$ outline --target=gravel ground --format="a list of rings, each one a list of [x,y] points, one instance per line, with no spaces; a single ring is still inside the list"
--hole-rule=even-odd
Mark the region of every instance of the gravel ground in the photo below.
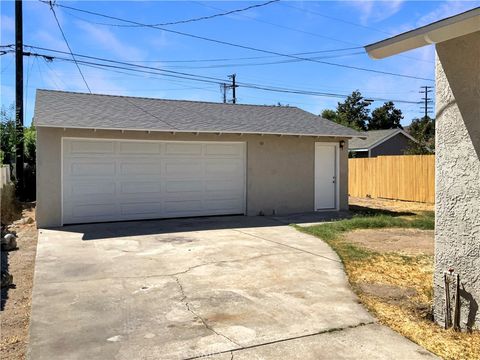
[[[1,335],[0,344],[1,360],[14,359],[25,359],[28,341],[31,301],[34,269],[37,241],[37,231],[35,222],[28,224],[11,225],[9,229],[17,232],[17,241],[18,249],[7,253],[9,271],[13,276],[13,281],[14,285],[7,289],[2,289],[1,304],[2,302],[2,310],[0,313]],[[28,208],[24,210],[22,215],[24,219],[30,218],[35,219],[35,213],[34,208]]]

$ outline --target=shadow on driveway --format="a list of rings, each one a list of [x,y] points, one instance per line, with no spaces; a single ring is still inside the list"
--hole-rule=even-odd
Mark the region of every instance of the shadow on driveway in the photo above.
[[[347,211],[327,211],[325,212],[318,212],[302,213],[285,216],[246,216],[242,215],[181,218],[115,222],[101,223],[93,223],[72,225],[51,229],[65,232],[82,233],[82,240],[97,240],[114,237],[116,238],[123,237],[147,235],[170,233],[176,233],[196,231],[215,230],[234,228],[250,228],[280,226],[291,224],[302,224],[328,222],[348,218],[353,215]]]

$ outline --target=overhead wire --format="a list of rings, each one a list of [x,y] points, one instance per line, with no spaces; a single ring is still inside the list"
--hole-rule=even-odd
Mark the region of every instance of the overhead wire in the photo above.
[[[312,10],[299,7],[290,4],[285,2],[281,2],[280,4],[281,6],[290,8],[299,11],[316,15],[317,16],[325,18],[346,24],[358,27],[367,29],[388,35],[395,35],[391,33],[380,29],[365,25],[346,20],[329,15],[326,15]]]
[[[329,36],[300,29],[295,28],[281,24],[276,23],[260,19],[244,14],[239,14],[239,16],[250,19],[250,20],[279,28],[312,36],[329,40],[349,45],[357,45],[349,41],[344,40]],[[198,1],[190,1],[204,7],[221,11],[222,9],[214,6],[208,5]]]
[[[125,66],[116,65],[80,60],[82,59],[76,59],[79,64],[92,65],[109,68],[118,69],[151,74],[159,76],[166,76],[190,80],[210,83],[221,84],[225,82],[225,80],[217,78],[200,76],[196,78],[191,74],[185,74],[189,76],[166,73],[161,72],[161,70],[153,68],[153,70],[147,70],[136,68],[132,68]],[[326,97],[342,98],[346,98],[348,95],[343,94],[304,90],[298,89],[275,87],[252,83],[238,82],[239,86],[246,88],[274,92],[307,95]],[[49,55],[34,53],[26,53],[26,55],[33,56],[44,56],[50,59],[55,59],[69,62],[73,62],[73,59]],[[389,99],[377,97],[372,97],[372,99],[382,101],[393,101],[399,103],[419,103],[416,102],[398,99]],[[77,57],[82,57],[82,55],[77,54]]]
[[[80,12],[124,22],[143,26],[192,38],[205,41],[243,49],[258,52],[274,55],[306,61],[310,62],[323,64],[331,66],[346,68],[354,70],[376,73],[384,75],[428,81],[435,81],[431,79],[421,77],[390,72],[342,64],[329,62],[291,55],[274,51],[262,49],[251,46],[239,44],[217,39],[210,38],[202,36],[161,27],[144,24],[131,20],[124,19],[96,12],[81,9],[62,4],[55,3],[54,6],[65,8]],[[46,0],[38,0],[43,3],[46,3]]]
[[[90,88],[80,67],[76,61],[75,57],[64,32],[58,19],[57,15],[55,11],[54,6],[58,5],[50,0],[48,3],[52,12],[59,29],[62,35],[64,41],[70,53],[83,80],[90,94],[91,93],[92,93]]]
[[[168,22],[159,23],[153,24],[147,24],[153,26],[168,26],[196,22],[205,20],[209,20],[214,18],[226,16],[243,12],[251,10],[257,8],[264,7],[269,5],[281,1],[279,0],[271,0],[266,2],[249,6],[244,8],[237,9],[226,11],[224,11],[221,13],[193,18]],[[91,22],[98,25],[121,27],[143,27],[146,25],[123,24],[119,24],[96,22]],[[85,21],[90,21],[74,15],[73,15],[71,15]]]

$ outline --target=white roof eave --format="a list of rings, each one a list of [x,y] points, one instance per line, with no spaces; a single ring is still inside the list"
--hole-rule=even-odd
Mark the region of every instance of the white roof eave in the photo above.
[[[398,35],[364,47],[369,56],[374,59],[381,59],[424,46],[442,42],[478,31],[480,31],[480,6],[471,10],[433,23]]]

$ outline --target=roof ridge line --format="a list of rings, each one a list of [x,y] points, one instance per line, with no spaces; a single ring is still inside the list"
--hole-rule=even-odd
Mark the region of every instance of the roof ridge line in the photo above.
[[[195,100],[177,99],[169,99],[140,96],[117,95],[109,94],[94,93],[90,93],[75,91],[58,90],[48,89],[44,89],[38,88],[37,91],[52,92],[64,93],[69,94],[75,94],[93,96],[118,97],[117,98],[141,99],[150,100],[168,101],[175,102],[183,102],[198,103],[218,105],[237,106],[265,107],[278,108],[286,108],[297,109],[302,111],[306,111],[296,106],[272,105],[248,104],[235,104],[218,102],[208,101]]]

